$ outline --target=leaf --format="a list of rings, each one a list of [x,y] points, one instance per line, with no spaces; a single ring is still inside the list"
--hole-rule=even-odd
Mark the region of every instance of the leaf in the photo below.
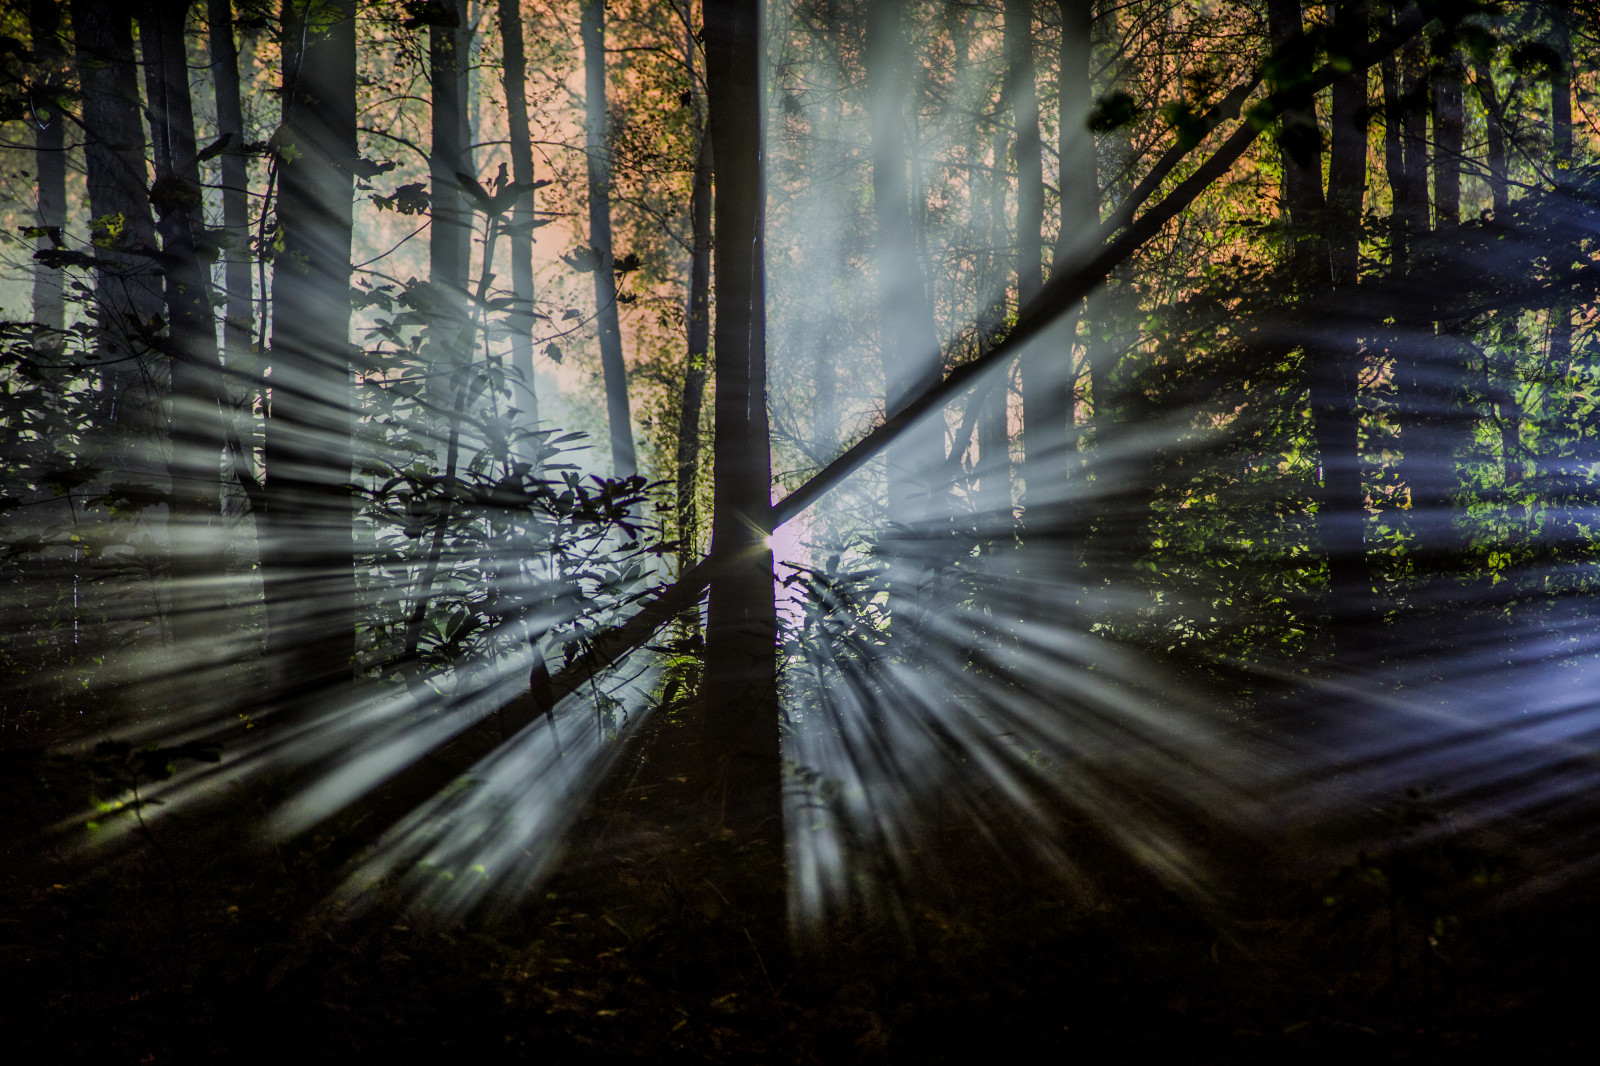
[[[395,169],[399,163],[395,160],[375,161],[362,156],[357,161],[353,171],[356,178],[363,179],[368,179],[388,172]]]
[[[1138,116],[1138,108],[1134,97],[1126,91],[1116,90],[1100,98],[1095,104],[1087,120],[1087,126],[1091,131],[1099,133],[1109,132],[1131,124]]]
[[[554,362],[561,365],[563,359],[563,353],[559,345],[552,341],[545,346],[544,354]]]
[[[195,159],[197,164],[205,162],[219,155],[227,149],[234,139],[234,135],[231,131],[223,134],[200,152]]]
[[[493,214],[493,199],[476,178],[463,172],[456,172],[455,177],[461,190],[470,197],[478,208],[486,213]]]
[[[374,194],[371,199],[379,206],[380,210],[393,210],[404,216],[422,215],[432,207],[426,183],[408,183],[397,188],[394,193],[386,197]]]

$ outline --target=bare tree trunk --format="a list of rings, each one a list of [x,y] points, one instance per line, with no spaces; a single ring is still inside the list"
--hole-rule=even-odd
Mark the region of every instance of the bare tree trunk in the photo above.
[[[1361,458],[1358,403],[1362,339],[1344,323],[1332,322],[1322,332],[1330,342],[1312,352],[1310,395],[1315,440],[1322,469],[1315,534],[1328,565],[1328,599],[1332,622],[1330,658],[1361,656],[1379,618],[1365,546],[1366,505]],[[1366,183],[1368,72],[1363,70],[1342,76],[1332,87],[1328,192],[1329,280],[1334,291],[1346,291],[1360,286],[1359,259],[1362,211]],[[1368,41],[1370,26],[1366,0],[1342,0],[1334,8],[1334,47],[1343,55],[1355,54]]]
[[[27,115],[34,137],[34,164],[37,187],[36,226],[43,231],[34,244],[40,251],[58,246],[66,223],[66,158],[64,132],[65,122],[59,96],[65,88],[64,56],[60,41],[60,6],[58,0],[30,0],[29,13],[33,63]],[[33,320],[40,328],[35,341],[39,347],[52,351],[62,348],[61,332],[65,325],[64,288],[61,268],[36,261],[33,286]]]
[[[740,836],[781,835],[779,736],[776,682],[776,622],[771,551],[764,542],[771,528],[769,439],[765,395],[764,337],[756,328],[763,266],[758,256],[764,219],[760,6],[755,0],[706,0],[705,15],[707,78],[716,183],[715,250],[717,297],[714,345],[716,382],[715,408],[713,554],[727,563],[712,580],[708,620],[705,695],[704,766],[725,825]]]
[[[153,257],[156,241],[149,203],[129,9],[110,0],[73,0],[71,10],[81,87],[89,209],[95,228],[97,268],[95,292],[98,354],[103,364],[102,390],[105,398],[105,421],[121,441],[116,452],[120,471],[140,481],[146,476],[145,466],[131,456],[154,431],[163,383],[160,367],[149,360],[148,327],[162,309],[162,295]]]
[[[1430,81],[1434,138],[1433,171],[1434,210],[1437,227],[1452,226],[1460,221],[1461,172],[1464,151],[1463,68],[1459,52],[1453,49],[1448,54],[1436,58]]]
[[[692,242],[687,327],[686,363],[676,449],[677,489],[677,518],[680,541],[679,557],[680,571],[688,569],[698,559],[696,490],[700,469],[700,431],[710,347],[710,288],[712,237],[712,145],[708,129],[703,131],[696,163],[690,207]]]
[[[222,411],[224,399],[208,264],[199,252],[205,223],[186,56],[185,25],[190,0],[152,0],[141,17],[141,38],[156,164],[151,200],[157,214],[166,274],[165,297],[168,320],[167,350],[171,376],[171,542],[170,553],[175,631],[180,640],[202,643],[217,633],[216,616],[226,604],[219,588],[223,571],[222,532],[217,526],[221,510],[221,463],[226,444]]]
[[[526,66],[521,8],[517,0],[498,0],[498,16],[503,48],[503,89],[506,100],[513,182],[530,190],[518,199],[513,210],[509,244],[514,312],[510,317],[514,325],[511,338],[512,366],[519,380],[514,395],[524,427],[532,428],[540,420],[533,359],[533,306],[534,296],[532,250],[535,218],[534,169],[526,91]],[[523,456],[531,456],[535,450],[531,445],[524,448]]]
[[[911,82],[905,43],[905,12],[902,4],[888,0],[868,6],[864,56],[868,72],[873,194],[878,284],[881,310],[879,332],[885,382],[885,409],[892,416],[910,398],[936,383],[940,375],[939,344],[913,229],[911,188],[907,175],[906,108]],[[931,482],[944,460],[942,423],[928,419],[888,451],[889,517],[893,522],[910,524],[925,519],[935,487]]]
[[[1495,220],[1504,220],[1510,209],[1510,195],[1504,110],[1496,86],[1491,66],[1487,59],[1474,59],[1474,86],[1484,109],[1485,118],[1488,177]]]
[[[251,262],[249,252],[248,159],[240,96],[238,47],[235,42],[231,0],[208,0],[209,48],[215,89],[219,135],[230,138],[220,157],[223,228],[230,242],[224,254],[224,348],[232,371],[236,360],[248,361],[254,325]]]
[[[1420,39],[1412,39],[1399,53],[1399,117],[1401,170],[1394,184],[1395,215],[1398,225],[1395,263],[1402,271],[1410,264],[1412,244],[1429,231],[1430,213],[1428,190],[1428,147],[1427,138],[1428,102],[1428,71],[1424,47]]]
[[[620,332],[612,236],[610,195],[611,173],[608,109],[606,91],[605,0],[582,0],[581,29],[585,59],[586,143],[590,229],[589,242],[593,254],[597,317],[614,477],[628,477],[637,473],[637,460],[630,415],[627,376]]]
[[[432,9],[429,31],[429,67],[431,88],[430,189],[432,226],[430,234],[430,282],[465,307],[469,274],[472,217],[456,175],[460,173],[474,174],[468,150],[467,87],[467,41],[464,27],[465,0],[442,0]]]
[[[274,269],[270,408],[265,427],[267,518],[261,561],[268,620],[268,652],[276,696],[295,709],[319,689],[350,680],[355,652],[355,591],[351,496],[353,407],[349,338],[353,176],[356,164],[355,0],[284,0],[283,124],[280,135],[277,221],[283,246]]]
[[[1321,159],[1321,137],[1313,98],[1308,94],[1298,94],[1282,114],[1279,135],[1280,153],[1283,169],[1283,196],[1291,232],[1294,261],[1304,281],[1315,286],[1328,278],[1327,249],[1320,224],[1325,205]],[[1267,9],[1269,37],[1280,69],[1295,72],[1278,80],[1278,88],[1294,91],[1292,78],[1311,68],[1311,58],[1304,32],[1300,0],[1268,0]]]
[[[1020,302],[1026,304],[1043,285],[1043,222],[1044,208],[1042,154],[1032,35],[1033,0],[1004,0],[1003,44],[1006,58],[1005,99],[1013,115],[1015,134],[1014,152],[1017,170],[1017,280]],[[1031,503],[1055,496],[1053,485],[1063,471],[1067,414],[1059,354],[1035,349],[1021,359],[1024,461],[1023,476]]]

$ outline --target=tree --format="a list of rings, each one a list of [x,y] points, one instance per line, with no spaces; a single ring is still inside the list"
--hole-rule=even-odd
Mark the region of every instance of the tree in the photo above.
[[[356,169],[356,45],[354,0],[284,0],[283,122],[276,143],[279,188],[272,296],[274,308],[269,386],[271,391],[264,438],[266,505],[261,560],[268,625],[267,653],[276,698],[303,712],[306,700],[351,678],[356,649],[352,479],[352,391],[349,336],[353,175]]]
[[[742,838],[773,827],[772,820],[779,817],[779,768],[776,658],[777,652],[772,553],[766,542],[772,528],[765,380],[765,338],[761,330],[761,233],[764,205],[761,160],[760,6],[752,0],[707,0],[705,7],[706,77],[716,192],[714,251],[717,300],[714,331],[715,385],[713,555],[725,563],[711,581],[706,643],[702,772],[724,823]]]
[[[589,218],[589,243],[596,294],[596,307],[614,476],[627,478],[637,473],[637,460],[630,415],[626,365],[623,358],[612,236],[610,187],[611,172],[606,89],[605,9],[603,0],[581,0],[581,28],[585,60],[586,142]]]

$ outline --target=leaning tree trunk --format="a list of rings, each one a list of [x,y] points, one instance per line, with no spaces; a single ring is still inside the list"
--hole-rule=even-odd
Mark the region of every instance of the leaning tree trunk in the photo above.
[[[189,654],[202,655],[218,632],[216,620],[226,605],[221,590],[224,536],[220,528],[221,464],[226,443],[222,411],[223,393],[208,262],[201,258],[204,216],[184,35],[189,0],[152,0],[141,17],[141,38],[156,164],[150,200],[157,213],[166,275],[165,296],[168,325],[166,344],[171,377],[170,546],[174,631]]]
[[[605,0],[582,0],[581,29],[585,60],[586,146],[590,229],[589,243],[593,259],[597,319],[614,477],[628,477],[637,473],[637,460],[631,424],[627,377],[621,341],[613,250],[610,195],[611,169],[606,87]]]
[[[61,240],[66,218],[64,114],[60,102],[65,74],[60,38],[60,8],[58,0],[31,0],[29,11],[33,63],[27,117],[34,134],[34,164],[37,186],[36,225],[42,233],[35,241],[38,250],[54,249]],[[62,331],[65,325],[64,290],[61,268],[45,262],[35,262],[33,289],[33,319],[39,328],[36,343],[45,350],[58,351],[62,346]]]
[[[356,164],[355,0],[284,0],[284,40],[295,44],[284,60],[284,114],[279,139],[277,224],[282,244],[274,269],[270,407],[265,426],[267,535],[261,551],[274,694],[292,711],[303,711],[316,691],[349,680],[355,655],[356,593],[354,574],[352,472],[352,392],[349,338],[353,176]]]
[[[770,456],[765,390],[764,336],[757,329],[762,266],[758,253],[765,209],[761,155],[760,5],[757,0],[707,0],[705,12],[708,100],[716,182],[715,251],[717,293],[714,331],[715,401],[713,555],[722,563],[711,581],[704,694],[706,710],[702,768],[724,825],[740,837],[781,832],[779,735],[776,678],[776,620],[771,552],[764,541],[770,532]]]

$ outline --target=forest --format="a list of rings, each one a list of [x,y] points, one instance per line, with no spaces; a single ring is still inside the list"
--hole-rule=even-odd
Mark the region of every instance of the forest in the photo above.
[[[1583,990],[1600,980],[1593,843],[1600,816],[1600,362],[1600,5],[1563,0],[0,0],[0,1024],[18,1060],[192,1062],[454,1053],[492,1061],[937,1062],[1055,1053],[1133,1062],[1591,1061]]]

